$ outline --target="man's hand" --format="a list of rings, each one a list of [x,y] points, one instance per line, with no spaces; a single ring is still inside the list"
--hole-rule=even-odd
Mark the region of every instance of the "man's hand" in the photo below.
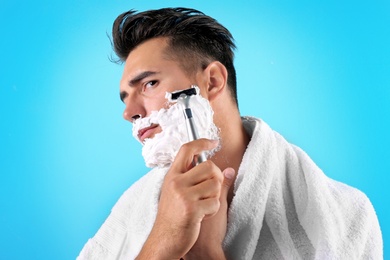
[[[198,239],[201,228],[201,223],[204,218],[213,216],[220,210],[220,198],[222,185],[224,177],[220,169],[211,161],[206,161],[193,168],[192,163],[195,156],[206,150],[210,150],[216,147],[218,142],[205,139],[199,139],[182,146],[164,180],[162,187],[156,220],[151,232],[140,253],[137,259],[179,259],[185,255],[193,246]],[[226,208],[224,211],[226,216]]]
[[[235,178],[235,172],[233,168],[228,168],[223,171],[224,179],[221,192],[220,199],[220,206],[219,210],[216,215],[203,219],[201,225],[201,229],[200,234],[196,242],[192,248],[185,257],[185,259],[225,259],[224,253],[222,249],[222,243],[226,234],[227,222],[227,212],[231,197],[229,195],[229,190],[233,185]]]

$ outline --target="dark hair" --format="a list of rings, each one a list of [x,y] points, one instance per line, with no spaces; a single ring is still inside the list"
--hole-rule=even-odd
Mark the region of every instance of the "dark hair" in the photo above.
[[[194,73],[200,68],[205,69],[210,62],[217,60],[222,63],[226,68],[228,72],[228,85],[231,91],[232,96],[237,105],[236,76],[235,68],[233,64],[235,44],[231,33],[214,19],[197,10],[185,8],[165,8],[161,9],[138,12],[131,10],[118,16],[114,22],[113,27],[113,44],[114,50],[121,61],[124,62],[133,49],[140,44],[149,39],[159,37],[167,37],[168,41],[168,53],[178,60],[187,73]]]

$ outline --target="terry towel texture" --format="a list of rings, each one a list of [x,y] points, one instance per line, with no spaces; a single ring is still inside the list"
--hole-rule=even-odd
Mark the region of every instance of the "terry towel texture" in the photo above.
[[[243,120],[244,127],[252,137],[242,161],[234,187],[235,194],[228,211],[228,227],[223,247],[228,259],[383,259],[383,244],[377,216],[368,198],[358,190],[328,178],[301,149],[289,143],[262,121],[246,116]],[[125,192],[114,207],[110,215],[94,237],[88,241],[80,254],[79,259],[133,259],[137,256],[153,225],[156,215],[161,184],[167,170],[156,168],[143,177]]]

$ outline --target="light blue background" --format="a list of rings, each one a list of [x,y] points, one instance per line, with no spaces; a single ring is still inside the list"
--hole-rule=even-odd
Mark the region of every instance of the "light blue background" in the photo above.
[[[131,8],[139,10],[163,7],[162,1],[32,1],[2,0],[0,6],[0,67],[0,208],[0,259],[74,259],[89,237],[93,236],[107,216],[117,199],[132,183],[146,172],[139,145],[131,138],[131,125],[121,118],[123,106],[119,100],[118,87],[122,66],[111,63],[108,58],[113,54],[108,36],[113,21],[117,15]],[[390,256],[386,242],[390,239],[389,213],[390,123],[390,1],[204,1],[197,1],[169,1],[169,6],[185,6],[197,8],[214,17],[231,30],[237,42],[236,63],[238,78],[240,108],[243,115],[254,115],[262,118],[291,142],[303,148],[325,172],[328,176],[358,188],[368,195],[377,211],[382,229],[385,245],[385,255]]]

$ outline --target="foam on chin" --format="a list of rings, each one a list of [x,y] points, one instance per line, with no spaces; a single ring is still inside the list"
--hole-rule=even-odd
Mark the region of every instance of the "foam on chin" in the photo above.
[[[133,135],[139,142],[138,131],[153,124],[159,124],[163,132],[157,134],[152,138],[145,139],[143,144],[142,153],[147,167],[166,167],[172,164],[177,153],[182,145],[188,142],[186,123],[183,113],[183,108],[178,104],[174,104],[168,108],[163,108],[158,111],[153,111],[149,117],[138,119],[133,123]],[[192,97],[191,106],[194,119],[198,132],[200,138],[205,138],[214,140],[219,139],[219,133],[218,129],[213,122],[213,115],[214,113],[208,101],[199,95],[197,95]],[[209,159],[219,148],[218,146],[216,149],[204,152]]]

